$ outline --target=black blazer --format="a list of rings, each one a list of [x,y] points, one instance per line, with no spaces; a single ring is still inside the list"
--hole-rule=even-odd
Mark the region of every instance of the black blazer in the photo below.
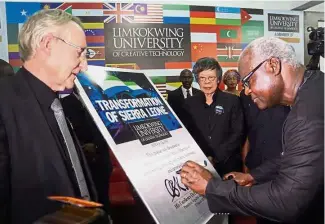
[[[70,177],[57,144],[40,106],[29,84],[27,83],[24,70],[20,70],[15,76],[5,78],[0,81],[0,223],[31,223],[39,218],[60,208],[60,204],[47,199],[48,196],[54,195],[78,197],[80,193],[75,193],[73,182]],[[79,150],[79,155],[92,199],[97,200],[96,195],[83,153]],[[76,143],[77,150],[80,149]]]
[[[214,95],[214,101],[210,109],[212,114],[209,121],[209,117],[204,116],[206,109],[205,96],[202,92],[186,100],[184,104],[185,111],[187,112],[186,124],[185,125],[204,153],[208,156],[214,157],[218,163],[224,163],[231,157],[236,156],[239,160],[242,142],[244,123],[244,119],[239,97],[228,93],[223,92],[218,89]],[[215,113],[215,106],[222,106],[224,111],[220,114]]]
[[[170,106],[171,106],[173,110],[176,114],[181,120],[183,123],[184,117],[183,105],[185,101],[185,99],[182,90],[182,86],[176,89],[177,90],[169,91],[168,94],[167,101]],[[192,94],[193,96],[196,95],[201,92],[201,91],[193,87],[192,88]]]
[[[268,219],[272,221],[300,224],[311,223],[320,224],[324,224],[324,73],[317,71],[307,71],[306,75],[313,74],[298,91],[295,101],[289,114],[283,126],[282,145],[282,155],[277,159],[273,161],[269,160],[250,172],[257,184],[250,187],[240,186],[233,181],[224,181],[214,178],[210,180],[206,189],[206,196],[211,213],[225,213],[251,215]]]

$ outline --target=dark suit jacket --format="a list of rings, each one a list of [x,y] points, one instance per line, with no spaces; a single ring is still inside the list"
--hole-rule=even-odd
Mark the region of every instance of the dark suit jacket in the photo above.
[[[206,189],[206,195],[210,210],[215,213],[224,212],[229,212],[232,214],[241,214],[252,215],[268,219],[272,221],[295,223],[311,223],[315,224],[324,223],[324,108],[324,73],[317,71],[307,71],[305,76],[312,75],[300,89],[296,97],[295,102],[283,126],[282,148],[283,154],[278,160],[265,162],[259,167],[250,172],[258,184],[248,187],[239,186],[233,181],[222,181],[214,178],[210,180]]]
[[[206,100],[203,92],[200,93],[186,100],[184,106],[187,116],[185,125],[192,136],[206,155],[207,156],[212,156],[217,162],[217,170],[220,175],[233,171],[238,171],[242,168],[241,163],[240,153],[242,142],[244,123],[242,110],[239,98],[238,96],[217,90],[213,97],[214,101],[209,107],[205,104]],[[220,114],[216,113],[216,106],[221,106],[224,112]],[[207,115],[208,112],[211,116]]]
[[[76,193],[73,186],[75,186],[69,175],[61,154],[50,127],[46,119],[30,85],[26,82],[25,71],[21,69],[15,76],[2,79],[0,82],[0,213],[0,223],[14,223],[12,224],[30,223],[47,214],[55,211],[60,207],[59,203],[53,202],[47,199],[48,196],[58,195],[65,196],[73,196],[78,197],[80,193]],[[83,167],[85,176],[92,199],[96,200],[96,195],[83,153],[79,151],[80,160]]]
[[[184,117],[184,111],[183,105],[185,101],[181,86],[178,89],[168,92],[167,103],[171,106],[173,110],[182,122],[185,122],[183,121]],[[192,94],[193,96],[197,94],[202,91],[192,87]]]

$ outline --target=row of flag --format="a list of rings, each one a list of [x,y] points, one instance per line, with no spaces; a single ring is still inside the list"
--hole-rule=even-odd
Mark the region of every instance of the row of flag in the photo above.
[[[8,2],[6,5],[8,23],[23,23],[26,19],[29,16],[41,9],[52,9],[56,8],[64,10],[73,15],[80,17],[84,23],[94,23],[98,22],[111,23],[153,23],[176,24],[199,24],[222,25],[229,25],[240,26],[246,23],[250,20],[264,20],[263,10],[255,10],[239,8],[229,7],[192,6],[186,5],[164,5],[154,4],[132,3],[29,3],[23,4],[15,2]]]
[[[250,39],[245,36],[251,36],[251,39],[259,36],[263,36],[263,20],[263,10],[244,9],[224,7],[205,7],[201,6],[169,5],[125,3],[29,3],[25,4],[10,2],[6,3],[8,35],[9,44],[8,46],[10,63],[14,66],[20,66],[21,62],[19,58],[17,38],[19,30],[22,25],[28,16],[41,9],[47,9],[58,8],[79,17],[83,23],[87,40],[88,48],[88,62],[92,65],[118,67],[118,65],[110,64],[105,63],[105,38],[104,23],[167,23],[190,24],[191,48],[191,62],[165,62],[165,69],[171,69],[189,67],[199,58],[206,56],[217,57],[223,67],[236,66],[237,60],[241,50],[240,44],[243,38]],[[132,68],[138,68],[135,63],[130,63]],[[247,26],[247,32],[243,29]]]

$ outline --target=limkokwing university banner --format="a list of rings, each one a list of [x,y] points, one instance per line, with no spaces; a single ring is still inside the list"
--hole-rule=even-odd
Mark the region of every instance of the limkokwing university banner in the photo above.
[[[76,85],[83,101],[110,147],[146,206],[157,223],[174,223],[183,224],[206,223],[213,215],[209,211],[206,199],[193,192],[181,183],[179,171],[184,163],[189,160],[195,161],[206,167],[216,175],[215,171],[201,150],[149,79],[142,73],[138,71],[107,68],[94,66],[89,66],[88,71],[77,76]]]

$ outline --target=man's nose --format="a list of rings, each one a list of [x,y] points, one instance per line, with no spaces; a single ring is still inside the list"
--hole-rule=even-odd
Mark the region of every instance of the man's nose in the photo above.
[[[245,92],[245,96],[246,94],[247,96],[251,94],[251,89],[250,88],[245,86],[245,90],[244,88]]]
[[[83,72],[87,71],[88,67],[88,65],[86,57],[83,58],[82,57],[79,65],[79,66],[82,72]]]

